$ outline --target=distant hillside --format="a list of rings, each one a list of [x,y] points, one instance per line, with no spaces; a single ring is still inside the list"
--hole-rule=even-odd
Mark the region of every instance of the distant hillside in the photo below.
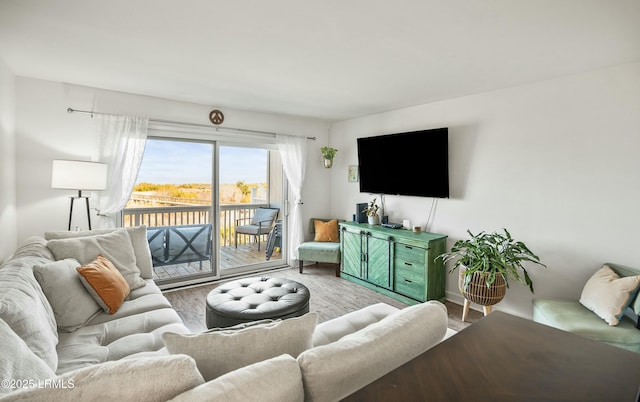
[[[146,201],[136,200],[130,200],[127,204],[126,208],[132,208],[166,206],[171,204],[166,199],[175,199],[177,205],[191,204],[200,205],[207,204],[212,198],[212,191],[211,184],[205,183],[169,184],[159,184],[143,182],[136,185],[133,190],[132,199],[136,198],[136,196],[143,196]],[[235,184],[221,184],[219,198],[221,204],[235,204],[252,203],[252,192],[255,198],[266,199],[266,183],[257,183],[247,184],[243,182],[239,182]],[[149,201],[155,197],[159,198],[157,202]]]

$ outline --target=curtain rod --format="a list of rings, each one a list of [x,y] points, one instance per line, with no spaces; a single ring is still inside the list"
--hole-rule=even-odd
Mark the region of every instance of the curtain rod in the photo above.
[[[220,129],[234,131],[243,133],[275,136],[279,134],[274,132],[263,131],[248,129],[238,128],[223,126],[214,126],[203,124],[194,123],[190,123],[178,121],[169,120],[155,119],[150,118],[148,121],[158,123],[164,123],[181,125],[196,126],[211,129],[215,129],[216,131],[220,131]],[[79,113],[90,114],[92,118],[95,115],[113,115],[115,114],[82,110],[74,109],[69,107],[66,111],[70,114],[75,113]],[[316,141],[316,137],[305,137],[308,139]],[[286,134],[282,134],[284,135],[293,136],[297,135]]]

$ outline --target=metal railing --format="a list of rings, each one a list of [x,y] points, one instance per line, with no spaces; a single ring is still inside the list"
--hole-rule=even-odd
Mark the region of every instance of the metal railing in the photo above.
[[[211,217],[212,209],[211,205],[205,206],[175,206],[140,208],[126,208],[123,212],[123,227],[130,227],[144,225],[150,227],[207,224],[212,222]],[[219,247],[235,246],[235,228],[237,220],[246,221],[252,218],[257,208],[266,207],[266,204],[234,204],[230,205],[221,205],[219,220]],[[238,236],[238,244],[250,243],[256,241],[254,236]]]

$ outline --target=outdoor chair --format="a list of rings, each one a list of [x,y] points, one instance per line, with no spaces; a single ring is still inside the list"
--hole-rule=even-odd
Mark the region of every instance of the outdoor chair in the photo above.
[[[199,262],[202,271],[202,261],[209,261],[211,257],[211,244],[212,224],[197,224],[191,225],[152,227],[147,228],[147,238],[151,253],[153,265],[158,266],[175,265],[184,263]]]
[[[240,222],[249,220],[249,218],[236,219],[235,238],[235,246],[237,249],[238,241],[238,234],[252,236],[256,237],[258,245],[258,250],[260,250],[260,246],[261,236],[269,234],[279,213],[279,208],[257,208],[248,225],[240,225]]]

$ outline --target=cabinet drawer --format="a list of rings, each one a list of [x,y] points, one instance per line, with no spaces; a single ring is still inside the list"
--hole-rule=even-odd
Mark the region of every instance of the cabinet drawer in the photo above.
[[[406,296],[422,301],[424,300],[424,282],[420,283],[404,277],[395,277],[395,291]]]
[[[395,243],[395,257],[402,260],[424,266],[425,262],[425,256],[427,252],[427,249],[419,247],[409,245],[401,243]]]
[[[401,259],[396,257],[394,260],[394,277],[395,291],[418,300],[424,300],[425,284],[425,269],[424,265],[420,265],[412,262]]]
[[[410,280],[424,284],[425,270],[425,265],[418,264],[398,258],[394,258],[394,273],[395,277],[399,278],[403,277]]]

